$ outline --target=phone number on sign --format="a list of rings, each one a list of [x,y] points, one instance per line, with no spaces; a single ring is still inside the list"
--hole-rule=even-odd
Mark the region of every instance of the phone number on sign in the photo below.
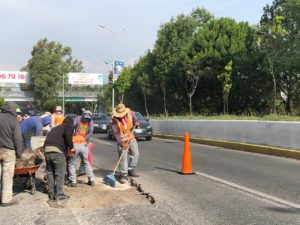
[[[5,80],[3,79],[15,80],[13,79],[23,80],[25,79],[25,75],[23,74],[0,74],[0,79],[1,79]]]

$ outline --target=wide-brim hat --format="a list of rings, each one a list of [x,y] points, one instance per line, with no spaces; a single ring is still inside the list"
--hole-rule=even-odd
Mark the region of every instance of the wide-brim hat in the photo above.
[[[116,108],[113,109],[113,116],[119,118],[121,118],[125,116],[130,110],[129,108],[126,108],[124,104],[120,103],[121,104],[118,104]]]

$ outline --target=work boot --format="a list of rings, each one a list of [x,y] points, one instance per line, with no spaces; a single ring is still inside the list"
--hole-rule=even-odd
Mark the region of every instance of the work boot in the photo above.
[[[67,200],[71,197],[64,194],[61,194],[59,195],[54,199],[56,200],[60,200],[58,201],[63,200]]]
[[[47,196],[49,197],[49,200],[55,200],[55,196],[51,195]]]
[[[88,181],[88,185],[93,186],[95,186],[95,181]]]
[[[135,174],[135,170],[133,169],[128,171],[128,175],[132,177],[139,177],[139,176],[136,172]]]
[[[126,183],[128,179],[127,176],[123,175],[120,175],[119,178],[119,183],[124,184]]]
[[[73,183],[71,182],[66,185],[69,187],[77,187],[77,183]]]
[[[15,199],[10,202],[8,203],[2,203],[1,206],[3,207],[7,207],[12,206],[17,204],[19,202]]]

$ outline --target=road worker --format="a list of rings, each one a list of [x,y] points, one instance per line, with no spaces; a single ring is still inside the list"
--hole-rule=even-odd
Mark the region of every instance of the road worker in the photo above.
[[[112,127],[114,132],[114,135],[117,141],[117,149],[120,158],[122,151],[126,151],[123,156],[120,163],[120,169],[119,181],[122,185],[128,180],[127,176],[136,177],[140,176],[134,172],[138,162],[139,155],[138,144],[133,132],[134,128],[139,126],[139,122],[134,113],[128,108],[126,108],[124,104],[120,103],[113,111]]]
[[[55,127],[62,124],[64,120],[64,116],[63,111],[61,106],[56,106],[55,110],[52,116],[52,127]]]
[[[22,136],[21,127],[19,121],[16,119],[17,115],[16,109],[19,107],[15,103],[11,102],[6,102],[4,105],[0,114],[0,168],[0,206],[8,206],[13,205],[17,203],[13,198],[13,178],[16,160],[16,158],[20,158],[22,153]]]

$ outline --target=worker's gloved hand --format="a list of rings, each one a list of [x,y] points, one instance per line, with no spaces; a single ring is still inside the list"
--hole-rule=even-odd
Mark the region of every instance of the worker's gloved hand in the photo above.
[[[122,144],[122,148],[125,150],[127,150],[129,146],[128,143],[129,142],[125,142]]]
[[[74,148],[72,149],[70,149],[67,154],[67,157],[71,157],[75,155],[76,151],[76,149]]]
[[[138,128],[139,126],[139,122],[134,122],[134,128]]]

